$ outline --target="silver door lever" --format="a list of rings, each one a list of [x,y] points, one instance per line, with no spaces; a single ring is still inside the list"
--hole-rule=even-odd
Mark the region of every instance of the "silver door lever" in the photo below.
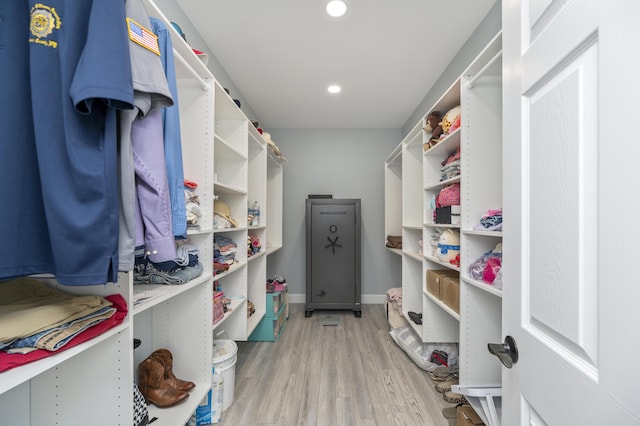
[[[512,368],[513,364],[517,363],[518,359],[518,352],[516,344],[514,339],[510,336],[506,336],[504,343],[488,343],[488,349],[490,353],[498,357],[499,359],[506,368]]]

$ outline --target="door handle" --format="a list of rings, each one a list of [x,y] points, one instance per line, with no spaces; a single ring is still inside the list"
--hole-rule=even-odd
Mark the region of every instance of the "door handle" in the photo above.
[[[504,343],[488,343],[488,349],[490,353],[498,357],[498,358],[506,368],[512,368],[513,364],[517,363],[518,359],[518,352],[517,348],[516,343],[512,336],[506,336]]]

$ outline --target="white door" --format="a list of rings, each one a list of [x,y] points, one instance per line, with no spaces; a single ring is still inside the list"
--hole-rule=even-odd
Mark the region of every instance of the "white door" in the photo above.
[[[504,155],[503,338],[513,336],[520,356],[511,369],[503,367],[502,425],[640,425],[640,210],[640,0],[503,0]]]

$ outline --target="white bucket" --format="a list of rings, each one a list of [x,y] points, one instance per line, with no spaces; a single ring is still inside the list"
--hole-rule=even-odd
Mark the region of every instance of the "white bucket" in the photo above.
[[[212,365],[216,372],[222,375],[223,379],[223,411],[230,407],[233,402],[234,396],[235,372],[235,367],[237,359],[237,344],[232,340],[214,340],[213,351],[213,361]]]

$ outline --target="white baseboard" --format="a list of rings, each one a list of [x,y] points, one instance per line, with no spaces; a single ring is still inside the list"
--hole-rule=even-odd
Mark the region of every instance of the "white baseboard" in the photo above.
[[[372,294],[368,295],[364,294],[361,297],[361,304],[383,304],[386,300],[386,294]],[[306,294],[300,294],[288,293],[288,303],[306,303]]]

